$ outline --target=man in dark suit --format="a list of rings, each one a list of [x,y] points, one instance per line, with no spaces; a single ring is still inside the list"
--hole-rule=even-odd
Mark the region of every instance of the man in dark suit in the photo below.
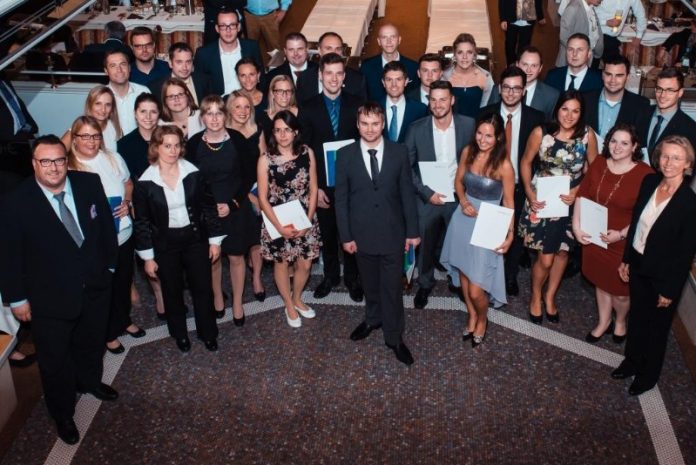
[[[0,74],[0,171],[6,171],[26,176],[32,172],[29,142],[37,131],[38,127],[28,110],[25,104],[16,92],[11,83],[4,75]]]
[[[388,124],[385,124],[384,132],[384,136],[393,142],[404,143],[406,134],[408,128],[412,122],[426,116],[427,112],[427,107],[418,101],[410,100],[403,95],[406,87],[407,77],[406,67],[400,61],[393,61],[386,64],[383,70],[382,84],[387,93],[379,102],[388,118]]]
[[[26,179],[21,186],[8,196],[2,206],[3,227],[0,231],[0,289],[4,298],[9,302],[15,317],[21,321],[32,321],[32,330],[47,407],[57,426],[59,437],[69,445],[79,442],[79,433],[73,420],[77,392],[89,393],[101,400],[114,400],[119,396],[115,390],[101,382],[112,273],[116,266],[117,240],[112,214],[99,177],[90,173],[68,170],[65,147],[56,136],[38,137],[33,149],[34,177]]]
[[[262,61],[259,47],[257,41],[238,38],[240,27],[239,18],[235,12],[222,11],[217,14],[217,22],[215,29],[219,35],[219,40],[200,47],[196,52],[194,60],[194,66],[197,72],[207,75],[210,79],[210,92],[219,95],[227,95],[241,87],[235,72],[235,65],[243,57],[251,57],[262,66]]]
[[[169,47],[169,55],[171,66],[171,75],[152,82],[148,85],[151,92],[162,106],[161,94],[161,90],[165,82],[171,77],[178,78],[185,82],[197,105],[210,93],[210,80],[208,76],[194,70],[193,63],[193,52],[190,46],[184,42],[176,42]]]
[[[648,99],[625,89],[631,66],[630,62],[625,56],[618,55],[605,58],[602,72],[603,86],[602,90],[585,93],[585,122],[592,127],[597,135],[603,140],[611,128],[617,123],[625,123],[633,125],[639,138],[642,147],[648,142],[644,139],[647,133],[650,116],[650,104]]]
[[[550,86],[555,88],[561,92],[561,93],[572,88],[581,92],[587,92],[601,89],[602,83],[601,73],[595,69],[589,67],[592,59],[592,51],[589,38],[584,33],[575,33],[569,37],[567,42],[566,55],[567,65],[554,68],[548,72],[545,81]]]
[[[541,52],[535,46],[528,46],[522,52],[515,65],[521,69],[526,73],[526,80],[525,91],[522,97],[522,103],[543,113],[547,121],[551,120],[553,116],[553,112],[559,95],[559,91],[538,79],[543,67]],[[500,93],[497,85],[493,88],[489,102],[496,103],[500,101]]]
[[[296,84],[296,99],[299,104],[322,92],[322,84],[318,73],[310,73],[301,73]],[[346,92],[359,97],[364,100],[367,98],[367,94],[365,78],[359,71],[346,67],[343,89]],[[329,53],[335,53],[343,57],[344,49],[344,45],[342,37],[334,32],[326,32],[320,36],[318,44],[319,55],[322,57]]]
[[[300,105],[298,116],[301,124],[303,140],[307,142],[314,152],[317,163],[317,175],[319,188],[317,213],[323,242],[322,251],[324,270],[324,278],[314,291],[314,298],[322,298],[329,294],[332,288],[340,283],[339,243],[334,204],[334,185],[330,185],[326,170],[323,144],[329,142],[355,139],[359,136],[356,123],[357,111],[363,102],[361,98],[342,91],[345,74],[345,63],[343,57],[333,52],[322,56],[320,63],[320,75],[323,91]],[[357,302],[362,301],[363,293],[354,256],[349,254],[344,254],[344,281],[352,299]]]
[[[696,148],[696,122],[680,109],[680,100],[684,92],[684,76],[677,68],[665,68],[658,75],[655,91],[656,105],[651,106],[649,128],[647,134],[647,149],[644,153],[644,161],[650,165],[651,160],[649,156],[660,141],[669,135],[680,135],[686,137],[691,143]]]
[[[401,37],[397,28],[391,24],[385,24],[380,27],[378,33],[377,42],[381,50],[380,54],[363,60],[359,71],[364,75],[367,86],[367,93],[370,100],[380,102],[385,96],[385,89],[382,83],[383,73],[383,69],[386,64],[390,62],[395,61],[402,63],[406,70],[408,80],[406,84],[410,88],[417,88],[419,85],[417,74],[418,64],[413,60],[401,55],[398,50],[401,41]]]
[[[419,289],[414,299],[414,307],[423,308],[427,305],[429,296],[435,284],[434,268],[439,259],[436,255],[436,249],[449,223],[451,217],[458,204],[455,199],[451,201],[445,201],[446,193],[436,192],[422,181],[418,162],[437,162],[447,164],[450,178],[453,186],[460,155],[473,136],[475,123],[472,118],[458,114],[454,114],[452,110],[455,100],[450,82],[440,80],[431,83],[429,97],[431,115],[416,121],[409,127],[405,141],[409,154],[409,159],[413,174],[413,181],[418,199],[416,205],[418,214],[419,232],[422,242],[417,260]]]
[[[526,2],[523,0],[499,0],[499,6],[500,24],[501,28],[505,33],[505,48],[506,58],[508,66],[514,63],[521,54],[523,49],[530,44],[534,25],[537,21],[541,25],[545,25],[544,12],[542,4],[542,0],[535,0],[532,2]]]
[[[442,64],[440,56],[434,53],[428,53],[420,56],[418,63],[417,75],[419,79],[419,86],[406,89],[406,97],[412,100],[418,101],[427,106],[429,105],[429,98],[430,84],[441,79],[443,72]]]
[[[76,53],[73,57],[70,64],[70,68],[75,71],[101,72],[106,52],[113,50],[117,50],[123,52],[131,64],[134,60],[133,51],[125,44],[126,32],[125,26],[119,21],[110,21],[105,25],[104,30],[106,38],[103,43],[87,45],[82,52]]]
[[[262,91],[267,95],[271,80],[278,75],[285,75],[291,77],[296,88],[298,79],[303,72],[308,71],[311,73],[318,73],[318,64],[308,60],[308,49],[306,36],[298,32],[294,32],[287,35],[285,39],[284,52],[286,59],[284,63],[268,72],[262,84]]]
[[[415,201],[407,151],[404,146],[385,140],[382,136],[385,123],[384,112],[379,105],[369,101],[358,110],[358,128],[361,139],[341,149],[337,153],[336,180],[336,215],[341,241],[345,252],[356,256],[366,298],[366,318],[352,333],[350,337],[353,341],[364,339],[375,329],[382,327],[386,345],[393,350],[398,360],[407,365],[413,364],[413,357],[402,339],[405,323],[401,281],[404,251],[419,244],[417,217],[414,207]]]
[[[502,72],[499,88],[502,100],[495,104],[490,105],[482,109],[481,113],[498,113],[505,123],[506,145],[507,154],[513,167],[515,175],[515,191],[514,195],[515,221],[516,225],[522,212],[526,198],[523,184],[519,180],[519,164],[524,154],[528,138],[534,128],[544,123],[545,118],[543,113],[522,103],[522,98],[526,83],[526,73],[516,66],[510,66]],[[506,293],[515,297],[519,292],[517,277],[520,259],[523,253],[524,249],[521,237],[515,235],[513,242],[505,257]]]

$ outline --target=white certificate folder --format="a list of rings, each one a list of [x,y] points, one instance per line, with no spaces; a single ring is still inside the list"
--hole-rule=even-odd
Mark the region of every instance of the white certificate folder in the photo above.
[[[600,235],[606,233],[608,229],[608,211],[606,207],[581,196],[580,201],[580,229],[585,233],[590,235],[589,241],[598,246],[606,249],[608,244],[601,240]]]
[[[514,213],[513,209],[484,202],[480,204],[470,243],[472,245],[492,250],[496,250],[502,245],[506,238]]]
[[[450,170],[450,166],[446,163],[440,162],[418,162],[422,183],[427,186],[435,192],[440,194],[445,195],[444,202],[452,202],[455,200],[454,195],[454,186]]]
[[[569,206],[560,199],[560,195],[568,195],[570,190],[570,177],[566,175],[556,176],[536,177],[536,191],[537,201],[542,201],[546,202],[545,208],[537,212],[537,218],[548,218],[565,217],[569,216]]]
[[[294,200],[289,202],[282,204],[273,207],[273,210],[280,224],[284,226],[291,225],[296,229],[300,231],[311,227],[311,223],[302,205],[299,200]],[[265,226],[272,240],[278,239],[282,236],[264,213],[262,213]]]
[[[354,142],[351,138],[350,140],[345,140],[323,143],[325,172],[328,187],[335,187],[335,177],[336,155],[339,149]]]

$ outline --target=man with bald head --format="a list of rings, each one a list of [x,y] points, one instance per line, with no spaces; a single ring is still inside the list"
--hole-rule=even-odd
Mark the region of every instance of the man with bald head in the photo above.
[[[397,61],[402,63],[406,68],[408,80],[407,84],[407,88],[414,88],[418,86],[417,63],[413,60],[401,55],[398,50],[401,41],[401,37],[397,28],[392,24],[385,24],[380,27],[378,34],[377,41],[381,50],[380,54],[366,59],[362,62],[360,70],[366,78],[367,90],[369,99],[380,102],[386,95],[382,80],[384,66],[391,61]]]

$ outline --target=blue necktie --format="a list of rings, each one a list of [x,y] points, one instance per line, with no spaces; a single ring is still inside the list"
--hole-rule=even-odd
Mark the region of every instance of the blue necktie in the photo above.
[[[0,80],[0,93],[2,93],[3,98],[7,103],[12,114],[15,126],[15,130],[14,133],[16,134],[26,127],[28,125],[27,121],[16,96],[5,82]]]
[[[392,114],[390,122],[388,134],[390,140],[394,142],[398,141],[398,132],[399,134],[398,127],[397,108],[396,104],[391,106]]]
[[[329,113],[334,137],[338,137],[338,131],[339,117],[338,112],[336,106],[336,100],[333,100],[329,108]]]
[[[655,147],[664,117],[661,115],[657,115],[657,121],[653,129],[648,146],[648,153],[651,154]]]

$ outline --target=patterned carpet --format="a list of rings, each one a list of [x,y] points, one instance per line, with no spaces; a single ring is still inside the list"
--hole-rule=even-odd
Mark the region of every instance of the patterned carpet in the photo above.
[[[71,448],[58,441],[43,402],[38,405],[2,464],[72,463],[77,464],[431,464],[696,464],[696,390],[674,340],[670,340],[665,368],[659,387],[639,399],[627,396],[628,383],[610,379],[611,366],[618,364],[622,348],[608,338],[593,347],[582,339],[593,324],[595,312],[591,290],[577,277],[563,283],[559,301],[561,324],[537,327],[526,320],[528,272],[520,275],[521,295],[500,311],[492,311],[486,343],[475,350],[460,340],[466,315],[461,304],[440,281],[426,310],[412,309],[412,293],[408,297],[406,340],[417,362],[409,369],[397,361],[377,331],[364,341],[350,342],[348,334],[363,318],[363,307],[352,303],[342,287],[318,303],[307,297],[319,315],[294,331],[285,322],[278,297],[247,304],[247,323],[242,329],[233,326],[229,312],[220,326],[220,351],[209,354],[192,334],[193,351],[183,356],[154,315],[153,302],[140,281],[144,307],[135,310],[135,321],[150,329],[145,339],[122,338],[128,352],[119,356],[107,354],[105,379],[121,392],[117,403],[101,403],[88,396],[81,399],[76,420],[84,437],[79,445]],[[275,293],[269,269],[264,276],[269,296]]]

